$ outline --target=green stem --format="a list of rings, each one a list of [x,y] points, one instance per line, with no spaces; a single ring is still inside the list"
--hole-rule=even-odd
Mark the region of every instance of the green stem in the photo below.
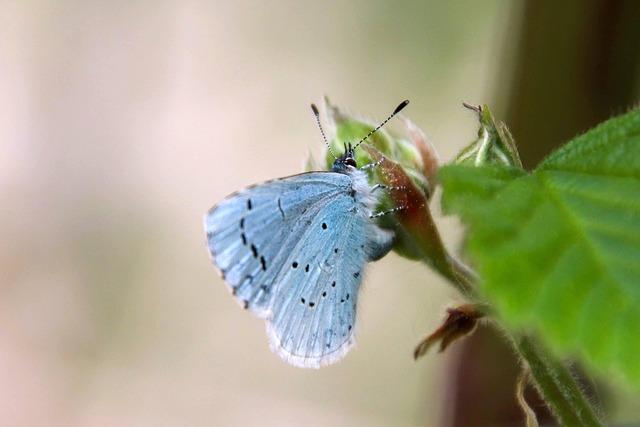
[[[472,299],[477,299],[475,292],[475,288],[474,283],[477,282],[477,274],[469,267],[461,261],[454,257],[447,255],[447,259],[453,273],[451,276],[446,276],[453,282],[452,284],[465,296]]]
[[[550,356],[546,350],[530,336],[519,336],[514,339],[514,345],[523,359],[527,364],[540,394],[544,397],[548,405],[561,424],[565,426],[595,427],[604,426],[598,418],[594,409],[567,368],[558,360]]]
[[[596,415],[596,411],[582,391],[576,381],[567,368],[562,362],[553,356],[530,336],[520,335],[514,335],[507,332],[522,361],[528,365],[534,383],[538,391],[562,426],[574,427],[600,427],[604,425]],[[457,288],[462,290],[465,295],[477,300],[474,283],[477,279],[477,274],[469,267],[457,259],[450,257],[450,262],[455,274]],[[496,327],[502,329],[496,322],[490,322]]]

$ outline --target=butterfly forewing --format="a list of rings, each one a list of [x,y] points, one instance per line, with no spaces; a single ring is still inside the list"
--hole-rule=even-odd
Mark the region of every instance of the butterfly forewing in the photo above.
[[[309,225],[300,218],[316,212],[337,194],[346,192],[351,182],[347,176],[328,172],[312,172],[272,181],[246,189],[229,197],[210,210],[205,220],[209,248],[214,263],[220,270],[235,296],[245,307],[263,317],[267,315],[276,277],[282,266],[281,258],[291,251],[297,242],[296,234],[300,233]],[[330,174],[333,178],[327,179]]]

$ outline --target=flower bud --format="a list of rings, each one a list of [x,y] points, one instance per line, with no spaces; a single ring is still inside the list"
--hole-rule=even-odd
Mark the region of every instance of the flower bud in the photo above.
[[[394,231],[395,237],[394,250],[402,256],[423,261],[446,277],[453,278],[454,274],[450,261],[430,212],[428,201],[434,190],[439,162],[438,155],[421,130],[407,118],[402,117],[402,133],[398,135],[385,129],[380,129],[370,135],[354,153],[356,162],[360,166],[383,160],[379,166],[368,170],[370,185],[381,184],[386,186],[377,211],[385,211],[392,208],[399,208],[394,214],[381,216],[377,221],[380,226]],[[325,98],[323,106],[326,114],[325,122],[330,148],[324,156],[326,169],[331,169],[336,156],[343,154],[347,144],[356,145],[379,124],[344,112]]]
[[[477,139],[461,151],[454,161],[454,163],[478,166],[497,164],[522,168],[522,164],[513,138],[506,125],[502,122],[496,123],[490,110],[487,105],[479,106],[474,106],[464,103],[464,106],[477,113],[480,125]]]
[[[386,129],[382,128],[373,133],[363,144],[373,147],[385,157],[399,164],[416,185],[423,191],[428,199],[432,194],[439,160],[434,148],[429,144],[423,132],[408,119],[403,118],[402,122],[404,129],[403,135],[398,135],[391,133]],[[338,156],[344,152],[346,144],[350,143],[354,145],[375,128],[378,123],[346,113],[332,104],[325,96],[324,101],[324,109],[326,113],[329,143],[334,154]],[[371,155],[366,150],[358,149],[355,153],[356,161],[359,166],[374,162]],[[325,155],[325,162],[328,169],[333,165],[334,158],[331,152],[327,151]],[[370,178],[376,177],[374,172]],[[377,184],[380,180],[372,181]]]

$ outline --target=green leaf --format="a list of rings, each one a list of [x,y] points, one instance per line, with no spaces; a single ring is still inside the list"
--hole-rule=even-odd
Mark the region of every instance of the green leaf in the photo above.
[[[481,291],[494,305],[498,313],[511,327],[534,328],[557,350],[565,354],[580,353],[593,366],[613,372],[640,388],[640,109],[623,116],[610,120],[572,141],[552,154],[530,174],[518,169],[496,166],[475,167],[458,165],[441,168],[440,178],[444,188],[443,204],[446,211],[459,214],[468,227],[468,251],[482,279]]]

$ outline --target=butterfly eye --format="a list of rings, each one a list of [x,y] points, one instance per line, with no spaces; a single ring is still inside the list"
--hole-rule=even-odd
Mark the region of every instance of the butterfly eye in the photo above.
[[[356,167],[357,165],[355,159],[350,157],[347,157],[344,161],[345,164],[351,166]]]

